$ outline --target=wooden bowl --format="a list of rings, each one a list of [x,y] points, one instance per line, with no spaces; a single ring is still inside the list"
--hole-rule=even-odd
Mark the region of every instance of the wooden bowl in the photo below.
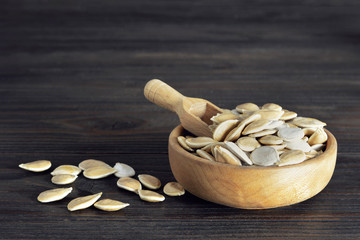
[[[177,142],[177,137],[184,134],[184,130],[180,124],[170,133],[168,146],[170,166],[174,176],[179,183],[182,184],[187,191],[200,198],[216,203],[232,207],[246,209],[264,209],[285,206],[301,202],[312,197],[321,191],[327,185],[331,178],[335,167],[337,152],[337,143],[335,138],[330,132],[325,129],[328,136],[327,146],[324,153],[312,159],[307,160],[299,164],[279,167],[275,166],[266,167],[256,166],[237,166],[205,160],[190,153],[183,149]]]

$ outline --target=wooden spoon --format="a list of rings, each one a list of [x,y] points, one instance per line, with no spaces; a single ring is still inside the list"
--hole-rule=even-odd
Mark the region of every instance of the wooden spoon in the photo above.
[[[171,111],[176,112],[178,116],[183,127],[190,132],[197,136],[203,136],[212,137],[212,133],[209,128],[208,125],[212,124],[210,118],[218,113],[223,112],[220,108],[208,101],[203,99],[186,97],[162,81],[157,79],[149,80],[144,89],[144,94],[147,99],[152,102],[159,106],[167,109]]]

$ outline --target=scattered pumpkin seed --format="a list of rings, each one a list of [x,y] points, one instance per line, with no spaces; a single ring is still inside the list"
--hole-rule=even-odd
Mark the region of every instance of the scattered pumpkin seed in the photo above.
[[[126,164],[117,162],[114,166],[113,168],[116,170],[115,175],[115,176],[120,178],[123,177],[131,177],[135,175],[135,170],[130,166]]]
[[[138,177],[139,181],[146,187],[150,189],[159,189],[161,186],[161,181],[157,178],[151,175],[147,174],[139,174]]]
[[[48,170],[51,166],[51,162],[47,160],[38,160],[36,161],[25,163],[20,164],[19,167],[26,170],[34,172],[40,172]]]
[[[165,197],[162,195],[156,192],[148,190],[139,190],[139,195],[142,200],[150,202],[160,202],[165,200]]]
[[[102,192],[99,193],[82,197],[79,197],[72,200],[68,203],[67,207],[69,211],[74,211],[83,209],[87,208],[91,206],[101,197],[102,193]]]
[[[60,200],[66,197],[71,192],[73,188],[71,187],[67,188],[59,188],[47,190],[43,192],[40,193],[37,198],[38,201],[44,203],[52,202]]]
[[[130,205],[129,203],[126,203],[115,200],[109,199],[104,199],[95,203],[94,206],[95,207],[101,210],[106,211],[117,211],[126,207]]]
[[[180,196],[185,194],[185,190],[183,186],[180,183],[176,182],[169,182],[164,186],[163,191],[164,193],[169,196]]]
[[[123,177],[119,179],[118,178],[117,185],[118,187],[129,191],[134,192],[138,194],[138,191],[142,189],[142,187],[141,183],[137,180],[133,178],[129,177]]]
[[[60,165],[51,172],[51,175],[55,176],[56,175],[65,174],[78,175],[81,171],[82,170],[78,167],[73,165]]]
[[[104,178],[113,174],[116,172],[116,169],[109,167],[102,166],[99,166],[95,167],[89,168],[85,170],[84,169],[83,176],[89,179],[99,179]]]
[[[86,159],[88,160],[83,160],[83,161],[78,164],[80,165],[78,165],[81,170],[85,170],[89,168],[101,166],[110,167],[109,165],[104,162],[100,160],[90,159]]]
[[[56,175],[51,178],[51,182],[58,185],[64,185],[72,183],[76,180],[78,176],[77,175],[65,174],[58,174],[60,175]]]

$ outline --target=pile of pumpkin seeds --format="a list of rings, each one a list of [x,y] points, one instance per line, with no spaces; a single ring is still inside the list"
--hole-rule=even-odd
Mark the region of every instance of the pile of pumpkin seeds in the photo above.
[[[107,177],[113,174],[118,177],[117,186],[122,189],[136,193],[142,200],[150,202],[160,202],[165,200],[165,196],[154,191],[161,188],[161,181],[157,178],[148,174],[138,174],[138,180],[132,178],[135,174],[135,170],[129,165],[122,163],[116,163],[114,167],[112,167],[103,161],[92,159],[88,159],[81,162],[78,166],[70,165],[60,165],[51,172],[52,177],[51,182],[57,185],[65,185],[73,183],[77,179],[79,174],[83,171],[83,177],[90,179],[99,179]],[[111,199],[103,199],[98,201],[102,195],[102,191],[93,195],[83,196],[73,199],[68,203],[67,208],[70,211],[74,211],[84,209],[92,206],[93,205],[97,208],[104,211],[116,211],[125,208],[131,204]],[[73,188],[71,186],[66,188],[56,188],[47,190],[39,194],[37,200],[42,203],[58,201],[63,199],[72,192]],[[20,164],[19,167],[26,170],[34,172],[42,172],[48,170],[52,165],[50,161],[46,160],[39,160],[31,162]],[[163,191],[167,196],[180,196],[186,193],[184,189],[178,182],[169,182],[164,186]],[[145,190],[141,188],[144,186],[150,190]]]
[[[249,165],[268,166],[283,166],[296,164],[315,157],[323,153],[327,139],[327,135],[323,128],[327,124],[317,119],[305,117],[298,117],[296,112],[283,109],[280,105],[273,103],[269,103],[265,104],[261,107],[253,103],[245,103],[237,106],[232,110],[226,109],[211,118],[213,124],[209,126],[213,134],[212,138],[209,137],[179,136],[177,140],[184,149],[198,156],[211,161],[215,161],[229,164],[251,166]]]

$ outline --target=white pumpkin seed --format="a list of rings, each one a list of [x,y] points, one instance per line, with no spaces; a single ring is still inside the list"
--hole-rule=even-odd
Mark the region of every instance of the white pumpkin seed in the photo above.
[[[165,200],[165,197],[162,195],[156,192],[148,190],[139,190],[139,195],[142,200],[150,202],[160,202]]]
[[[314,118],[302,117],[296,117],[296,118],[292,120],[292,123],[298,126],[305,128],[320,128],[326,126],[326,123],[323,122],[319,120]]]
[[[277,162],[279,161],[279,157],[278,153],[274,148],[266,146],[263,146],[256,149],[251,153],[250,158],[254,164],[261,166],[269,166],[273,165]]]
[[[283,166],[297,164],[303,162],[306,158],[306,156],[304,152],[300,150],[289,150],[291,151],[287,151],[280,155],[280,160],[275,164],[280,167]]]
[[[114,166],[113,168],[116,170],[115,175],[115,176],[120,178],[123,177],[131,177],[135,175],[135,170],[130,166],[126,164],[117,162]]]
[[[157,178],[151,175],[147,174],[139,174],[138,177],[139,181],[146,187],[150,189],[159,189],[161,186],[161,181]]]
[[[178,142],[180,145],[181,146],[186,150],[191,152],[195,151],[193,149],[189,147],[186,143],[186,138],[182,136],[178,136],[177,138]]]
[[[279,130],[278,129],[277,135],[285,141],[289,142],[290,141],[294,141],[299,140],[304,137],[304,133],[301,128],[293,128],[289,127],[291,128],[283,128]]]
[[[65,174],[78,175],[81,171],[82,170],[78,167],[73,165],[60,165],[60,166],[54,169],[51,173],[51,175],[55,176],[56,175]]]
[[[197,148],[201,148],[209,144],[216,142],[215,140],[209,137],[197,137],[193,138],[190,138],[186,139],[186,143],[189,147],[197,149]]]
[[[82,170],[85,170],[89,168],[100,166],[110,167],[109,165],[102,161],[93,159],[86,159],[88,160],[83,160],[83,161],[79,163],[78,167]]]
[[[233,129],[234,129],[239,122],[238,120],[228,120],[219,124],[216,128],[213,133],[213,139],[216,141],[220,141],[224,140],[228,133]]]
[[[183,186],[180,183],[176,182],[169,182],[164,186],[163,191],[166,195],[171,196],[180,196],[185,194],[185,190]]]
[[[199,149],[197,150],[196,151],[196,152],[199,156],[203,158],[211,161],[215,161],[215,158],[209,153],[203,150]]]
[[[246,153],[241,150],[235,143],[226,141],[225,143],[228,150],[232,153],[239,159],[246,163],[246,164],[250,165],[254,164],[252,162]]]
[[[67,196],[69,194],[70,194],[73,188],[71,187],[67,188],[59,188],[47,190],[39,194],[37,198],[38,201],[44,203],[52,202],[56,201],[61,200]]]
[[[276,129],[284,124],[284,121],[277,120],[273,120],[263,129]]]
[[[99,167],[94,167],[84,170],[83,175],[85,177],[89,179],[99,179],[104,178],[111,175],[115,173],[116,171],[115,169],[110,167],[98,166]]]
[[[265,144],[270,144],[274,145],[281,144],[283,143],[283,139],[277,136],[273,135],[268,135],[261,137],[259,140],[260,143]]]
[[[133,178],[129,177],[123,177],[119,179],[118,178],[117,185],[118,187],[132,192],[138,193],[138,191],[142,189],[142,187],[141,183],[137,180]]]
[[[318,128],[310,137],[308,141],[309,145],[321,144],[327,141],[328,138],[326,133],[323,128]]]
[[[20,164],[19,167],[26,170],[34,172],[40,172],[48,170],[51,166],[51,162],[47,160],[38,160],[36,161],[25,163]]]
[[[250,152],[257,148],[261,146],[259,142],[253,137],[240,137],[236,142],[236,143],[240,149],[244,150],[242,151]]]
[[[301,140],[290,141],[292,142],[286,142],[286,148],[290,149],[291,150],[300,150],[306,153],[307,152],[311,151],[311,149],[310,145],[306,142],[300,139]]]
[[[59,174],[61,175],[56,175],[52,177],[51,182],[58,185],[64,185],[72,183],[76,180],[78,176],[77,175],[65,174]]]
[[[95,207],[101,210],[106,211],[117,211],[126,207],[130,205],[129,203],[126,203],[115,200],[109,199],[104,199],[95,203],[94,206]]]
[[[87,208],[91,206],[101,197],[102,193],[102,192],[99,193],[82,197],[79,197],[72,200],[68,203],[67,207],[69,211],[74,211],[83,209]]]

